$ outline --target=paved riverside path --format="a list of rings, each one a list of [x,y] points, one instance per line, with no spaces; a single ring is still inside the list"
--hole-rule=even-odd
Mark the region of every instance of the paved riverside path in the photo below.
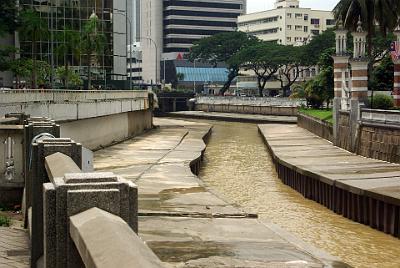
[[[219,120],[235,122],[240,122],[261,123],[259,124],[268,123],[284,123],[291,124],[289,123],[297,124],[297,116],[287,116],[269,115],[251,114],[229,113],[214,112],[192,111],[183,111],[179,112],[172,112],[167,115],[171,117],[186,118],[206,119],[211,120]]]
[[[155,124],[161,126],[141,136],[95,153],[94,163],[96,171],[111,171],[121,175],[137,184],[139,189],[139,235],[168,267],[211,267],[216,268],[231,267],[331,267],[347,267],[335,258],[299,241],[276,226],[259,220],[226,202],[205,188],[201,180],[191,172],[191,166],[195,173],[206,146],[202,139],[210,133],[211,125],[167,119],[155,119]]]
[[[317,136],[306,130],[295,125],[273,125],[259,125],[259,129],[265,140],[278,167],[278,174],[282,174],[280,178],[307,197],[317,201],[338,213],[353,220],[370,226],[386,233],[399,236],[400,225],[399,221],[400,191],[400,165],[356,155],[345,150],[335,146],[330,142]],[[312,178],[312,182],[306,178]]]
[[[4,268],[8,267],[13,268],[26,268],[30,266],[30,260],[29,239],[27,231],[20,228],[6,227],[0,227],[0,268]]]

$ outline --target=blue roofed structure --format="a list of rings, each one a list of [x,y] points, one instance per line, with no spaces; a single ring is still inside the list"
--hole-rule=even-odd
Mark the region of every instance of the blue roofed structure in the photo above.
[[[182,78],[181,82],[205,82],[218,83],[222,83],[226,81],[228,77],[228,71],[226,68],[214,67],[216,68],[210,67],[176,67],[176,71],[177,75],[178,73],[182,74],[183,80]]]

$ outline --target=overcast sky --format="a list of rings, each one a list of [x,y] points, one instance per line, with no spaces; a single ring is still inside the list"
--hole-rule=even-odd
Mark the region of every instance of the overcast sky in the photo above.
[[[300,7],[304,7],[309,8],[325,10],[332,10],[335,5],[340,1],[338,0],[300,0]],[[274,7],[275,0],[247,0],[248,9],[247,12],[249,13],[273,9]]]

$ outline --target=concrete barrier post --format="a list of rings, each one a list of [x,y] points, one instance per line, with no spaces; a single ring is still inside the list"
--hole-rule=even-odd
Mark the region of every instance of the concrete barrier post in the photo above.
[[[66,174],[62,177],[54,178],[53,183],[47,183],[43,185],[44,213],[45,218],[44,225],[44,236],[46,241],[46,245],[44,253],[45,267],[84,267],[79,254],[70,236],[70,228],[69,221],[70,217],[94,207],[98,208],[120,217],[132,228],[134,232],[138,233],[137,205],[138,195],[137,188],[135,184],[111,173],[74,173]],[[46,165],[52,166],[51,162]]]
[[[27,212],[28,208],[32,206],[32,178],[34,175],[31,168],[33,155],[32,148],[33,150],[32,140],[40,134],[47,133],[51,135],[56,138],[60,137],[60,126],[53,121],[47,118],[42,118],[32,117],[34,118],[29,118],[24,127],[24,144],[25,148],[24,151],[25,159],[24,166],[25,188],[23,208],[23,212],[25,216],[25,227],[27,227],[28,221],[28,214]]]
[[[29,206],[31,205],[31,212],[32,218],[30,227],[32,231],[31,236],[32,245],[31,246],[31,259],[32,267],[36,267],[36,262],[40,259],[43,254],[43,183],[50,182],[45,168],[45,157],[53,154],[57,152],[60,152],[71,157],[78,167],[81,168],[82,162],[81,158],[82,156],[82,147],[80,144],[76,143],[70,139],[63,139],[59,138],[57,139],[46,139],[38,141],[32,145],[32,150],[29,171],[30,169],[30,178],[27,183],[31,186],[26,191],[27,200],[31,200],[31,204],[25,204],[29,211]]]

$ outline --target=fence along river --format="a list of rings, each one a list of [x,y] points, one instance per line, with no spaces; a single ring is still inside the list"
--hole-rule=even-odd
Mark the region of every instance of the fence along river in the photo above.
[[[368,227],[349,220],[302,196],[294,190],[282,183],[277,176],[270,156],[258,132],[255,124],[234,123],[206,121],[214,125],[213,131],[208,143],[202,168],[199,176],[206,184],[212,190],[227,201],[243,207],[246,211],[258,213],[261,219],[266,219],[276,224],[307,242],[339,258],[353,267],[400,267],[400,240]]]

